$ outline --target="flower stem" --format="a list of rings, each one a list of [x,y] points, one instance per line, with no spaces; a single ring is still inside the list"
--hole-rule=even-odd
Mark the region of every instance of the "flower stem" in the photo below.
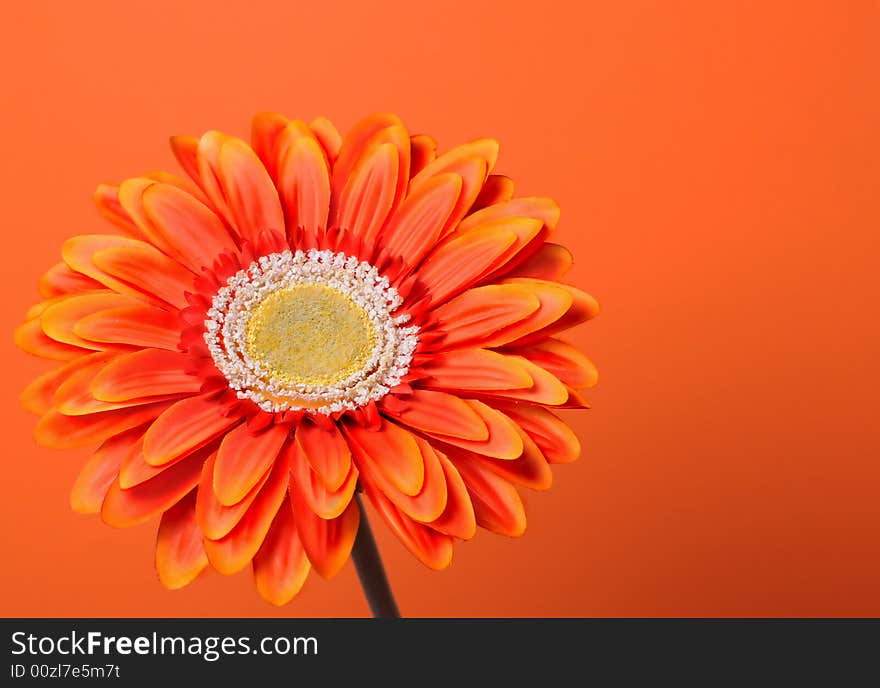
[[[352,557],[364,593],[374,618],[400,618],[400,613],[388,580],[385,571],[360,495],[356,494],[356,498],[360,514],[360,523],[352,551]]]

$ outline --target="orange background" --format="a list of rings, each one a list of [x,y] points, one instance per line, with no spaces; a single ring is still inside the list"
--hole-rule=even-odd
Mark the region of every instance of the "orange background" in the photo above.
[[[306,118],[325,113],[343,130],[372,110],[396,110],[414,132],[432,133],[443,147],[488,134],[503,144],[498,170],[515,178],[521,195],[553,195],[563,207],[560,237],[574,248],[577,262],[570,279],[598,297],[604,312],[575,336],[601,368],[592,411],[570,416],[586,448],[581,462],[558,468],[552,491],[528,494],[529,531],[514,541],[484,533],[458,547],[452,569],[438,574],[421,567],[378,523],[376,530],[403,612],[408,615],[880,615],[880,443],[878,439],[878,269],[880,108],[876,30],[880,16],[875,2],[348,2],[251,2],[229,9],[215,2],[5,2],[0,25],[3,106],[2,223],[2,422],[0,614],[47,616],[343,616],[367,614],[351,563],[330,583],[313,575],[292,605],[277,610],[259,599],[247,571],[231,578],[209,573],[184,591],[166,592],[151,571],[154,524],[119,531],[68,510],[67,493],[85,453],[39,450],[29,435],[36,420],[18,408],[17,393],[46,364],[13,348],[10,332],[37,296],[36,279],[57,258],[63,238],[99,226],[90,198],[96,184],[174,165],[166,137],[217,128],[247,136],[251,113],[268,108]]]

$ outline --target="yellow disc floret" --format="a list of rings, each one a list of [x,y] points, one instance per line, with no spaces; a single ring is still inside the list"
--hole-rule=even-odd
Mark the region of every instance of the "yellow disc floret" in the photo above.
[[[272,377],[288,384],[331,385],[347,378],[365,366],[376,344],[376,332],[365,310],[342,292],[328,286],[313,284],[302,284],[279,289],[268,296],[253,310],[246,326],[246,351],[268,371]]]

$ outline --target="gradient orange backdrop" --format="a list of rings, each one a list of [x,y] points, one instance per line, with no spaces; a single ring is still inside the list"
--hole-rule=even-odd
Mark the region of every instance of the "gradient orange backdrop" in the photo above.
[[[11,616],[346,616],[367,614],[351,563],[330,583],[313,575],[293,604],[277,610],[258,598],[248,572],[229,578],[209,573],[181,592],[163,590],[152,571],[154,524],[118,531],[69,510],[66,495],[85,454],[38,449],[30,437],[35,420],[18,407],[17,393],[47,364],[14,349],[11,331],[37,296],[36,278],[58,258],[61,240],[101,224],[90,200],[96,184],[174,165],[166,138],[216,128],[247,136],[251,113],[268,108],[305,118],[326,114],[343,129],[373,110],[395,110],[413,131],[431,133],[443,147],[481,136],[495,136],[503,145],[497,170],[516,179],[519,194],[555,196],[563,208],[560,238],[573,247],[577,262],[570,279],[599,298],[604,312],[575,336],[601,369],[592,411],[569,415],[585,447],[581,462],[558,468],[551,492],[527,494],[529,529],[521,540],[482,534],[458,547],[450,571],[427,571],[374,519],[378,539],[405,615],[880,615],[880,442],[878,438],[878,231],[880,227],[880,103],[876,2],[307,2],[245,2],[49,2],[5,3],[0,22],[2,97],[0,328],[2,447],[0,470],[0,614]]]

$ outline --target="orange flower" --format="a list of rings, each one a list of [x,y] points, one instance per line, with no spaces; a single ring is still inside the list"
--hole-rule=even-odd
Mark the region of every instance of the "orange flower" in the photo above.
[[[303,122],[265,113],[255,117],[251,145],[213,130],[200,138],[173,137],[172,149],[190,180],[160,172],[97,188],[96,206],[118,231],[72,237],[62,245],[62,260],[39,281],[43,301],[31,309],[15,337],[23,350],[64,363],[30,384],[21,397],[26,407],[41,415],[35,437],[44,446],[62,448],[100,444],[72,487],[71,506],[120,527],[160,516],[155,561],[161,582],[172,589],[188,584],[208,565],[227,575],[252,564],[258,590],[270,603],[284,604],[298,592],[312,566],[324,577],[333,576],[348,559],[361,518],[354,492],[360,487],[402,543],[427,566],[440,570],[450,564],[454,539],[471,539],[478,525],[509,537],[523,534],[527,520],[515,485],[544,490],[552,483],[549,464],[573,461],[580,453],[577,438],[550,408],[587,407],[578,390],[595,384],[596,368],[580,353],[555,335],[596,315],[597,303],[581,290],[559,283],[573,261],[565,247],[548,241],[560,215],[555,202],[542,198],[513,198],[513,181],[492,173],[498,152],[496,141],[479,139],[437,156],[432,138],[410,135],[396,116],[382,113],[360,121],[343,140],[328,119]]]

